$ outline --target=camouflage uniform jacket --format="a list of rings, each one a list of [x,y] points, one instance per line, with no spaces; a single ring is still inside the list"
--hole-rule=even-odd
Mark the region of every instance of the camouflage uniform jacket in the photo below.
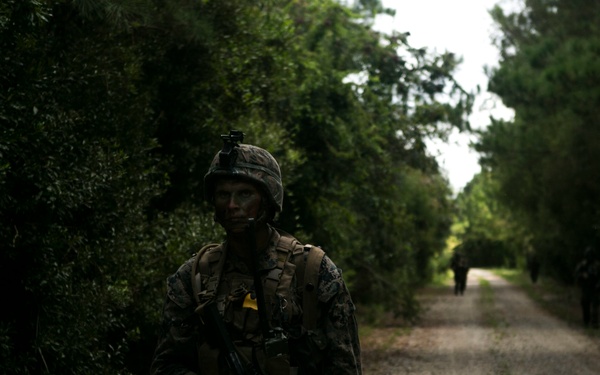
[[[193,294],[192,279],[193,257],[179,268],[177,272],[167,279],[167,296],[163,309],[163,322],[151,369],[151,375],[189,375],[218,373],[212,359],[201,357],[203,352],[197,348],[204,346],[213,346],[211,337],[208,337],[199,317],[194,311],[197,305]],[[320,318],[318,328],[318,334],[325,338],[319,347],[312,347],[307,350],[305,346],[298,346],[298,352],[305,352],[303,357],[301,353],[294,353],[295,348],[290,340],[290,353],[292,357],[297,354],[300,359],[300,374],[306,373],[302,368],[302,363],[313,358],[321,358],[320,371],[313,374],[362,374],[359,341],[355,313],[355,308],[348,290],[342,278],[341,271],[325,254],[320,266],[319,281],[317,291]],[[235,317],[252,315],[256,312],[233,302],[225,309],[224,318],[232,339],[237,342],[257,336],[257,324],[236,321]],[[219,286],[229,280],[245,276],[245,281],[250,281],[252,276],[246,265],[228,253]],[[277,261],[276,248],[280,238],[280,233],[273,229],[268,248],[262,253],[259,265],[264,269],[272,269]],[[288,324],[281,325],[289,338],[300,337],[302,319],[300,307],[292,316],[285,319]],[[228,300],[235,300],[237,292],[228,290]],[[297,297],[291,303],[301,305],[302,298]],[[253,288],[249,285],[244,292]]]

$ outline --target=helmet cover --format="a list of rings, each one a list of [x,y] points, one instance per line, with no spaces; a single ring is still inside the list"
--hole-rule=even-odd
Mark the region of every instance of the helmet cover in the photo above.
[[[214,192],[214,185],[217,178],[237,178],[247,180],[258,184],[267,194],[268,198],[278,213],[282,210],[283,198],[283,188],[280,169],[279,165],[274,157],[267,151],[259,147],[253,145],[232,143],[225,141],[224,149],[215,155],[208,171],[204,177],[205,199],[212,204]]]

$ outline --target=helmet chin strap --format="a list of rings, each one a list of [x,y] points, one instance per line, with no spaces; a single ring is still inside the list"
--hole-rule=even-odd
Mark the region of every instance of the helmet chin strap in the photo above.
[[[263,203],[261,203],[260,210],[255,218],[254,217],[255,222],[255,226],[259,228],[263,226],[266,227],[271,222],[273,218],[271,218],[269,214],[271,205],[267,203],[266,204],[263,199]],[[215,212],[213,215],[213,221],[223,226],[219,219],[219,217]],[[265,199],[264,195],[261,196]]]
[[[261,210],[257,216],[255,220],[257,226],[265,226],[268,224],[269,220],[267,213],[268,212],[267,208],[263,206]]]
[[[259,227],[262,226],[267,226],[268,223],[269,225],[269,218],[267,214],[268,211],[265,209],[261,209],[261,211],[260,211],[255,219],[255,225]],[[213,221],[221,225],[223,225],[220,221],[218,217],[218,215],[214,214],[213,217]]]

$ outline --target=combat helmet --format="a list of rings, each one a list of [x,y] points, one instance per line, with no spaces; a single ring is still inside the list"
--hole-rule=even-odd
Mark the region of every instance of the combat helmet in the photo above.
[[[279,165],[274,157],[267,151],[259,147],[246,144],[242,144],[244,135],[241,131],[232,130],[228,135],[220,135],[224,143],[222,150],[215,155],[208,171],[204,177],[204,184],[205,198],[209,203],[213,202],[214,187],[215,179],[223,177],[231,177],[244,179],[256,183],[263,189],[276,212],[281,212],[283,201],[283,188],[280,169]]]

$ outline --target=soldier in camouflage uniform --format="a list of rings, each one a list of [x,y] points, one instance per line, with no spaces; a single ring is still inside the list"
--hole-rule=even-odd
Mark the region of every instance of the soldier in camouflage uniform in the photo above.
[[[576,265],[575,278],[581,290],[581,298],[580,300],[582,311],[583,322],[585,327],[599,328],[600,283],[600,263],[593,247],[589,246],[584,250],[584,259]]]
[[[283,190],[279,165],[266,150],[251,145],[239,144],[235,140],[241,133],[232,131],[229,136],[222,136],[225,146],[215,157],[205,177],[206,198],[215,208],[215,220],[225,229],[227,236],[225,242],[206,247],[201,253],[187,261],[167,281],[167,297],[163,309],[163,322],[151,369],[151,374],[230,374],[241,373],[273,375],[278,374],[362,374],[360,349],[354,305],[339,268],[319,248],[301,244],[292,236],[272,226],[274,215],[282,210]],[[243,371],[233,369],[227,350],[220,339],[228,335],[233,343],[236,358],[241,360]],[[208,306],[214,306],[226,329],[226,335],[219,335],[210,319]],[[275,356],[271,355],[267,344],[276,336],[283,349]],[[264,301],[262,305],[254,281],[256,274],[263,281]],[[310,259],[316,259],[314,283],[305,281],[310,272]],[[254,232],[248,232],[249,218],[254,218]],[[314,303],[305,302],[314,295]],[[322,257],[314,257],[318,249]]]
[[[453,271],[455,284],[454,291],[455,295],[463,295],[466,288],[467,279],[468,271],[469,271],[468,258],[463,254],[459,251],[455,250],[451,259],[450,266]]]

